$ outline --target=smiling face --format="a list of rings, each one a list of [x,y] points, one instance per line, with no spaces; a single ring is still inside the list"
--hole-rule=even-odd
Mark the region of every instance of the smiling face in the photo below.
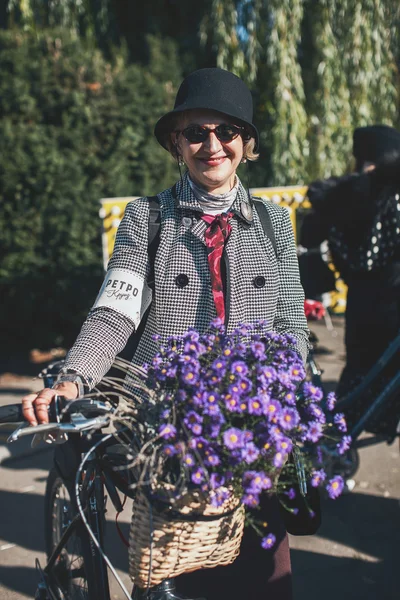
[[[196,143],[190,143],[182,133],[172,133],[172,140],[187,166],[191,179],[209,192],[217,194],[228,192],[234,187],[236,170],[243,157],[243,140],[240,134],[230,142],[221,142],[212,131],[204,142]],[[176,129],[180,131],[192,125],[199,125],[212,130],[219,125],[224,124],[230,125],[234,124],[230,118],[224,114],[208,110],[192,110],[184,113]]]

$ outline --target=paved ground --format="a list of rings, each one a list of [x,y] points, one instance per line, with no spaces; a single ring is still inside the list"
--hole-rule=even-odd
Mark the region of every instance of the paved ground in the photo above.
[[[291,538],[292,556],[296,600],[398,600],[400,596],[399,562],[400,552],[400,458],[398,445],[379,444],[361,449],[361,466],[356,475],[356,487],[351,494],[336,501],[323,501],[323,524],[317,536]],[[47,471],[51,463],[51,450],[32,455],[28,443],[14,448],[4,446],[5,432],[0,427],[0,600],[23,600],[33,598],[36,579],[34,564],[35,557],[44,560],[43,525],[43,495]],[[336,338],[320,323],[312,327],[320,337],[321,345],[332,352],[319,356],[319,361],[324,370],[324,380],[330,388],[334,387],[343,364],[343,321],[337,317],[334,321],[337,332]],[[0,404],[15,402],[29,389],[41,384],[25,377],[3,376],[0,376]],[[108,528],[109,550],[124,580],[128,582],[126,550],[115,533],[115,528],[111,522]],[[128,529],[129,513],[128,508],[122,526],[126,534]],[[122,600],[123,596],[113,585],[113,598]]]

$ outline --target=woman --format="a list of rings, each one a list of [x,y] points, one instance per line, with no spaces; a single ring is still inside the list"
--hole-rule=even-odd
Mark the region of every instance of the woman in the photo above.
[[[148,254],[149,203],[147,198],[137,199],[128,205],[117,234],[115,246],[102,289],[74,345],[67,356],[65,368],[54,388],[23,398],[25,418],[32,423],[47,421],[47,405],[57,392],[73,399],[96,384],[109,369],[116,355],[120,352],[150,306],[146,324],[133,359],[136,364],[148,363],[168,336],[181,334],[190,326],[204,332],[213,318],[220,316],[229,332],[240,323],[264,319],[265,331],[290,332],[297,341],[296,349],[305,361],[308,347],[308,331],[303,307],[304,297],[299,277],[294,237],[288,211],[271,203],[266,204],[276,239],[276,252],[272,240],[267,237],[251,199],[235,173],[240,163],[257,158],[258,132],[252,122],[252,95],[243,82],[232,73],[219,69],[202,69],[191,74],[184,80],[178,92],[174,109],[159,120],[155,128],[156,138],[187,171],[174,186],[158,195],[161,212],[160,240],[154,264],[154,297],[147,286],[147,279],[152,268]],[[275,502],[267,502],[268,519],[273,518],[279,543],[275,552],[270,554],[258,549],[259,542],[245,537],[246,552],[233,569],[216,569],[179,578],[178,589],[192,596],[199,592],[210,600],[214,598],[291,598],[290,562],[287,538]],[[228,575],[233,585],[224,585]]]

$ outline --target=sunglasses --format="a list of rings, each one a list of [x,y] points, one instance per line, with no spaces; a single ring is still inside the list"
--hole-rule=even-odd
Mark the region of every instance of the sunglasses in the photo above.
[[[180,131],[176,131],[176,133],[182,133],[182,134],[188,142],[193,144],[206,142],[211,132],[215,134],[218,140],[223,143],[227,143],[232,141],[241,135],[246,139],[250,137],[245,131],[243,127],[226,124],[221,124],[212,129],[199,125],[191,125]]]

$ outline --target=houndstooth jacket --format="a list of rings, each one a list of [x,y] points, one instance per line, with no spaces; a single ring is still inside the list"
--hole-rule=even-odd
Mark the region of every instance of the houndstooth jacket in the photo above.
[[[116,236],[115,246],[101,291],[66,359],[65,365],[59,380],[71,380],[77,374],[87,390],[98,383],[111,366],[115,357],[124,347],[151,302],[146,325],[133,359],[134,364],[148,363],[169,336],[181,334],[191,326],[203,333],[216,315],[204,236],[207,225],[201,218],[202,212],[185,175],[174,187],[159,194],[161,213],[160,241],[154,265],[154,295],[151,303],[152,294],[146,283],[150,268],[148,253],[148,232],[149,206],[147,198],[136,199],[128,204]],[[300,281],[294,236],[288,210],[269,201],[265,201],[276,237],[276,252],[270,239],[266,236],[257,213],[249,207],[247,191],[239,184],[237,196],[231,208],[233,215],[230,221],[232,229],[224,250],[226,277],[226,327],[229,332],[240,323],[250,323],[261,319],[265,321],[265,330],[292,334],[297,342],[296,349],[305,361],[308,350],[308,330],[304,310],[304,294]],[[153,339],[154,334],[158,334],[158,340]]]

